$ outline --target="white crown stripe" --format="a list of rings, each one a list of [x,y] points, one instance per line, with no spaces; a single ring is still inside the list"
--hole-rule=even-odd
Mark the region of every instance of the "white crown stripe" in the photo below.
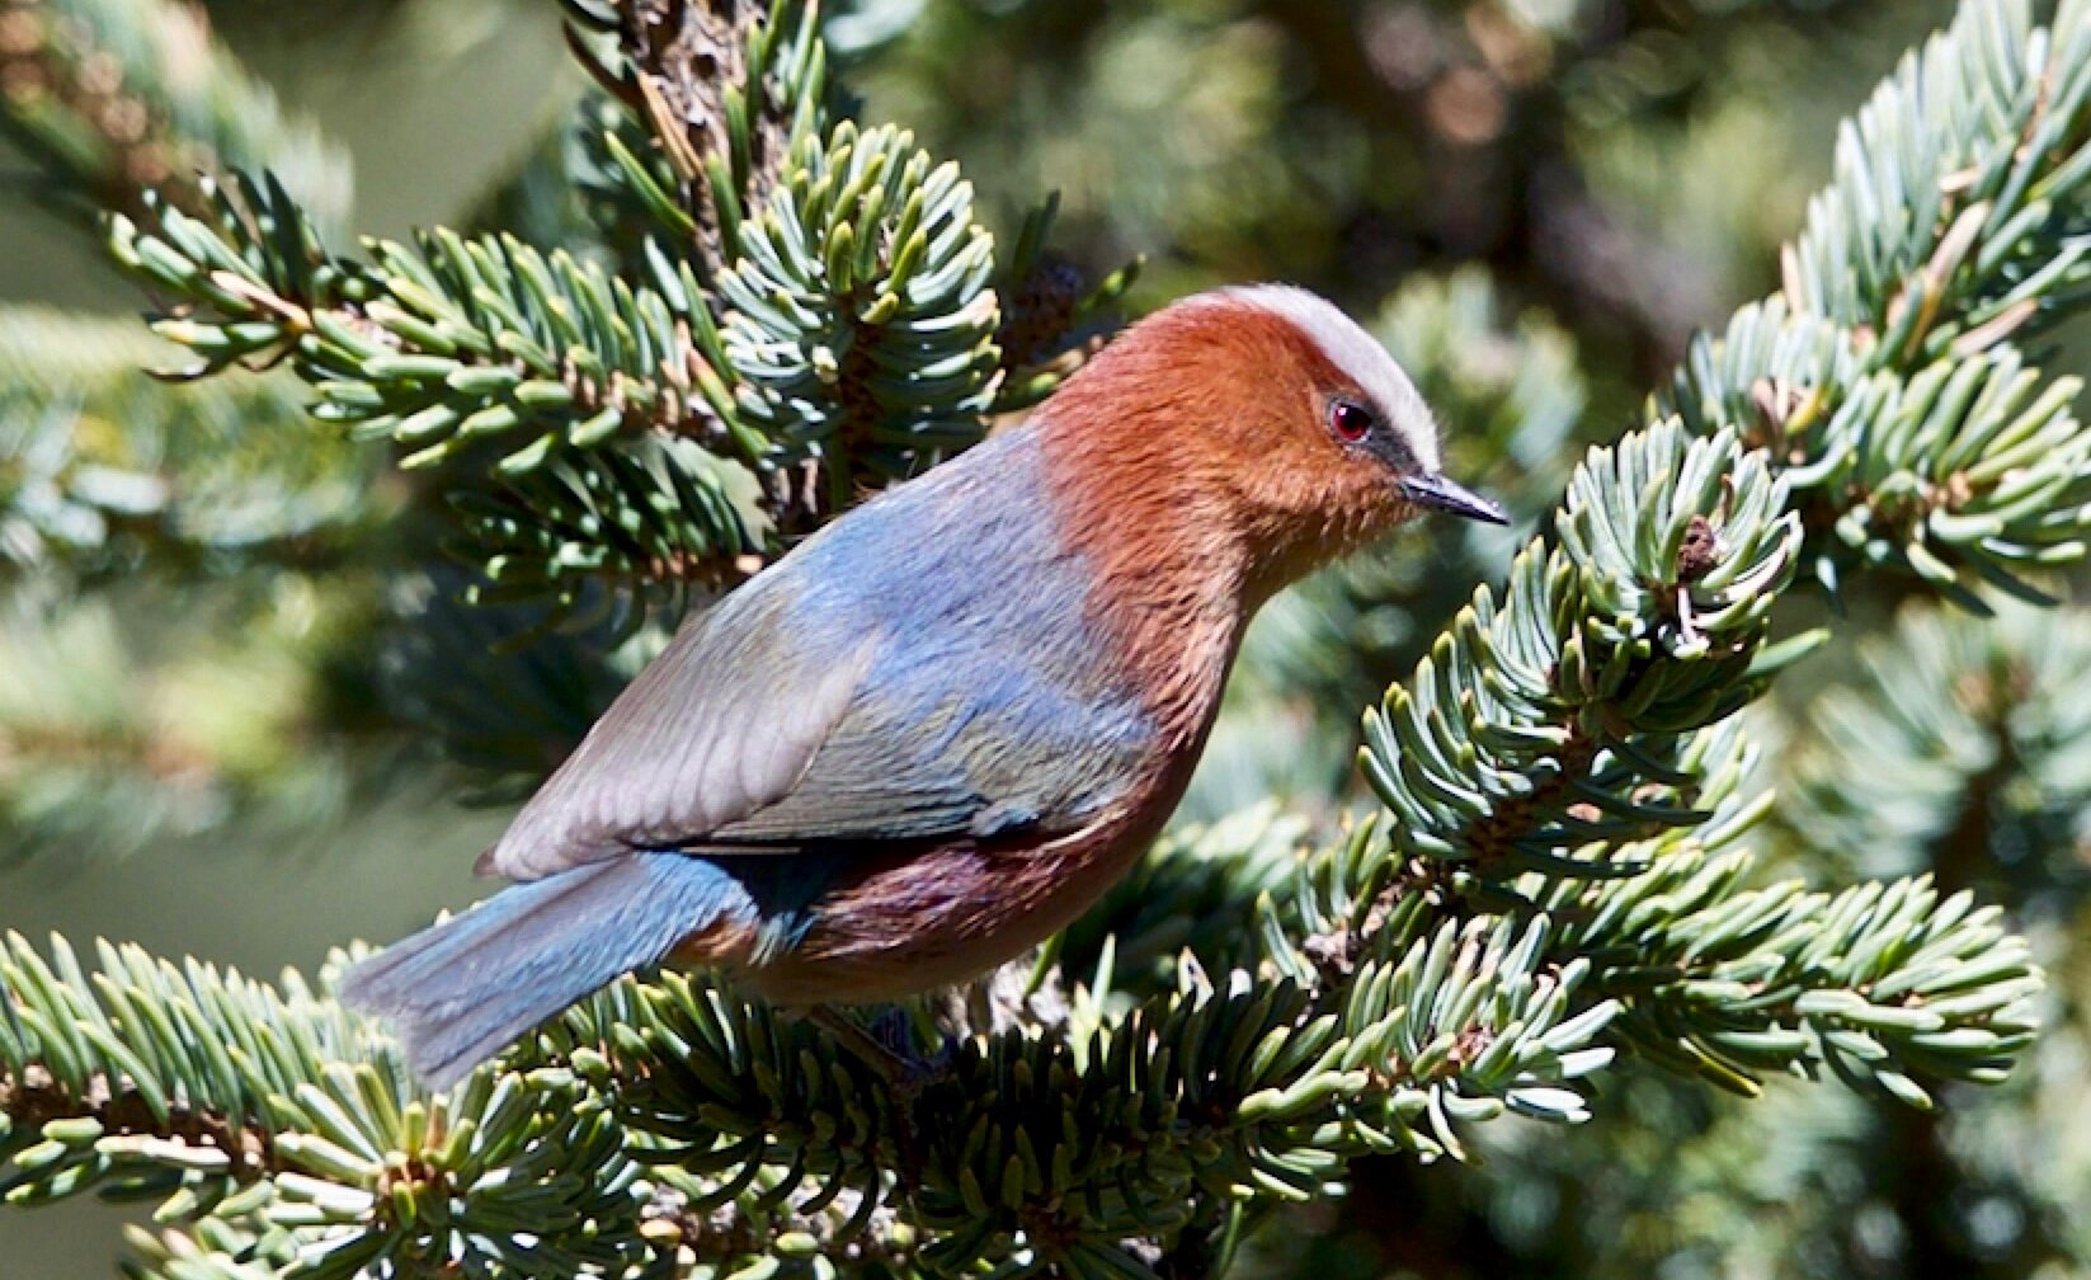
[[[1385,348],[1342,310],[1314,293],[1289,285],[1259,284],[1223,288],[1205,296],[1217,303],[1230,302],[1254,306],[1287,320],[1308,337],[1327,359],[1363,389],[1418,463],[1433,473],[1442,465],[1436,422],[1413,383]]]

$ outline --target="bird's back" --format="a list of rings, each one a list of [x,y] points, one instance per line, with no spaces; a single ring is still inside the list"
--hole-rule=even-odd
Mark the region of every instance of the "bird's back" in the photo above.
[[[996,439],[838,521],[685,629],[604,715],[586,741],[527,806],[487,860],[493,871],[526,880],[638,848],[746,855],[944,839],[985,839],[1072,831],[1118,800],[1156,745],[1156,731],[1098,622],[1087,560],[1055,520],[1034,434],[1019,430]]]

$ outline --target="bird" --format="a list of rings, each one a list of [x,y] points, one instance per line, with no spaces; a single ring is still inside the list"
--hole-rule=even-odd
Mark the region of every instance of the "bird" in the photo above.
[[[1246,623],[1280,588],[1427,511],[1504,524],[1501,508],[1443,475],[1437,425],[1414,384],[1384,347],[1331,301],[1290,285],[1256,283],[1197,293],[1153,312],[1101,348],[1023,421],[855,506],[684,623],[514,817],[476,869],[514,882],[480,903],[354,965],[339,988],[348,1006],[391,1023],[417,1076],[445,1088],[549,1018],[626,974],[666,965],[714,969],[739,989],[785,1008],[875,1005],[962,982],[1023,954],[1069,924],[1135,864],[1180,801],[1208,736]]]

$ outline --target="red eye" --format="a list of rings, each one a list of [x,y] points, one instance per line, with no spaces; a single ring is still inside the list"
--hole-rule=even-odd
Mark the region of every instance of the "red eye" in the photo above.
[[[1328,410],[1329,427],[1333,435],[1345,444],[1356,444],[1365,440],[1371,433],[1374,423],[1371,413],[1360,405],[1346,400],[1335,400],[1330,403]]]

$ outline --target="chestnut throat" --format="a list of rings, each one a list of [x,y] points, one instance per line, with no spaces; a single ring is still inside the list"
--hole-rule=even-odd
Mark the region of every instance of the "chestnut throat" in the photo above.
[[[1091,582],[1089,622],[1110,649],[1115,666],[1160,730],[1167,754],[1195,757],[1208,731],[1243,632],[1254,611],[1282,582],[1265,582],[1248,537],[1219,492],[1174,468],[1149,469],[1100,449],[1048,450],[1054,502],[1069,544],[1083,557]]]

